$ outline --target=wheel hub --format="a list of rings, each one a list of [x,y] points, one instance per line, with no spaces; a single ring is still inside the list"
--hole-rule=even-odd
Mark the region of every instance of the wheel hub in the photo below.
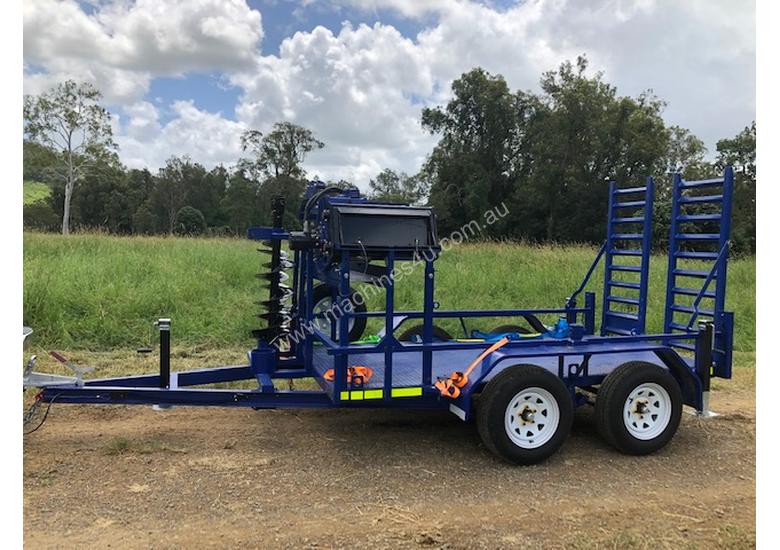
[[[538,448],[548,442],[554,435],[558,427],[560,416],[558,403],[550,392],[540,387],[531,387],[521,391],[510,400],[505,413],[505,431],[513,443],[521,448],[530,449]]]

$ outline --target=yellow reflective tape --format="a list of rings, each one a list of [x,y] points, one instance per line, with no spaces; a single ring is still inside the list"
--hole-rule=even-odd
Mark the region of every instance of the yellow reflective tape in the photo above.
[[[350,394],[350,399],[353,400],[363,400],[364,398],[363,391],[351,391]]]
[[[345,400],[349,400],[350,394],[350,392],[348,391],[342,391],[340,394],[340,398],[343,402]]]
[[[393,388],[391,393],[391,397],[417,397],[422,395],[422,387],[411,387],[409,388]]]
[[[381,399],[383,396],[383,390],[379,389],[376,389],[372,390],[365,390],[364,393],[364,399]]]

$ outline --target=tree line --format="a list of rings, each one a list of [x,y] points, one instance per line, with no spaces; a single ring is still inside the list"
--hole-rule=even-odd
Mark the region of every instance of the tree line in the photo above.
[[[440,139],[417,174],[410,175],[387,168],[369,182],[371,198],[435,206],[441,235],[446,234],[498,204],[506,204],[509,215],[487,229],[487,237],[540,242],[600,242],[604,239],[609,179],[624,185],[640,185],[648,175],[656,179],[655,244],[661,247],[668,236],[671,174],[680,172],[687,179],[714,177],[727,165],[734,166],[736,175],[732,232],[735,250],[745,253],[755,252],[755,121],[735,136],[717,141],[715,159],[709,162],[703,141],[686,129],[666,124],[662,116],[665,103],[648,91],[635,97],[620,96],[602,74],[588,75],[588,60],[582,56],[542,75],[539,93],[510,89],[504,78],[476,67],[452,83],[452,98],[445,106],[422,109],[421,126]],[[48,201],[25,207],[26,226],[66,232],[68,224],[124,234],[178,233],[243,233],[249,225],[270,223],[270,197],[280,194],[296,205],[307,182],[302,164],[309,153],[325,146],[311,131],[288,122],[278,122],[267,135],[251,129],[242,135],[243,156],[232,166],[218,166],[209,170],[187,156],[172,156],[158,172],[126,168],[120,163],[98,92],[87,85],[68,82],[41,96],[25,98],[24,179],[43,181],[53,189]],[[76,148],[66,139],[57,141],[57,116],[66,122],[58,124],[80,139]],[[288,209],[286,225],[297,227],[296,208]]]

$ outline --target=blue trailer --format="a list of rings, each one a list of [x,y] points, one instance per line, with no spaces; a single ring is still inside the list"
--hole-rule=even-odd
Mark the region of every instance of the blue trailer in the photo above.
[[[436,259],[442,254],[434,212],[430,208],[367,200],[355,189],[310,182],[299,210],[303,231],[289,231],[281,227],[285,204],[279,197],[273,203],[274,227],[251,227],[248,238],[262,241],[266,271],[259,276],[269,291],[259,302],[265,327],[252,332],[256,344],[244,365],[172,372],[170,360],[171,319],[159,319],[160,371],[149,375],[84,379],[81,372],[69,377],[33,372],[34,360],[25,371],[25,387],[39,387],[42,403],[252,407],[256,409],[311,407],[445,409],[466,421],[473,417],[486,447],[502,458],[515,464],[534,464],[553,454],[568,436],[575,406],[595,404],[595,420],[605,440],[623,453],[646,454],[663,447],[676,433],[684,404],[707,416],[711,378],[731,378],[734,315],[724,310],[733,183],[733,170],[727,167],[721,177],[694,182],[673,176],[665,314],[662,333],[645,333],[654,194],[653,178],[634,188],[610,183],[606,239],[580,285],[560,306],[545,309],[443,310],[435,298]],[[400,277],[422,277],[423,301],[420,311],[396,311],[395,286]],[[584,289],[602,258],[605,272],[600,325],[596,325],[596,295]],[[314,378],[319,390],[283,389],[285,379]],[[480,319],[504,318],[510,321],[490,330],[470,330]],[[440,327],[442,319],[457,319],[464,333],[453,337]],[[372,293],[383,296],[385,311],[367,311],[365,300]],[[213,388],[214,383],[253,380],[252,389]],[[368,320],[383,327],[376,336],[364,337]]]

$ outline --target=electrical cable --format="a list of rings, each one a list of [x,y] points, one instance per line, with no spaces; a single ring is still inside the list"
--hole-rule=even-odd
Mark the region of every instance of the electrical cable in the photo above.
[[[49,414],[51,407],[54,402],[61,394],[61,392],[56,394],[49,402],[47,407],[44,413],[43,417],[36,427],[29,431],[23,432],[23,435],[28,435],[33,433],[42,427],[46,420]],[[40,397],[42,394],[42,392],[36,396],[36,400],[34,404],[30,407],[26,415],[25,424],[30,422],[35,411],[39,407],[41,402]]]

